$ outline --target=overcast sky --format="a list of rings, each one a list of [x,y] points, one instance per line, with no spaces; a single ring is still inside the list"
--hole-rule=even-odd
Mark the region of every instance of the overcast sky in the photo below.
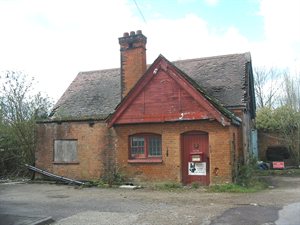
[[[120,57],[118,39],[125,32],[141,30],[148,39],[147,46],[147,63],[152,63],[158,55],[162,54],[171,61],[182,59],[196,58],[224,54],[251,52],[254,68],[259,66],[287,68],[293,73],[300,71],[300,0],[148,0],[4,0],[0,0],[0,71],[11,70],[21,71],[35,78],[39,83],[38,88],[46,93],[56,101],[62,94],[79,72],[99,69],[116,68],[120,67]]]

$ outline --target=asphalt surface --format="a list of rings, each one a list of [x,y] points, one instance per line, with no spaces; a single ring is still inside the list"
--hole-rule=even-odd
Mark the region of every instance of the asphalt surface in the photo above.
[[[246,206],[243,206],[229,209],[226,211],[219,217],[210,224],[213,225],[230,225],[234,223],[234,224],[243,225],[254,225],[269,224],[267,225],[276,224],[274,223],[278,218],[278,210],[280,209],[273,207],[269,207],[257,206],[250,205]]]
[[[275,187],[268,190],[256,193],[241,194],[219,193],[208,193],[204,189],[171,191],[155,191],[147,189],[132,190],[88,188],[79,189],[72,186],[63,185],[20,183],[0,184],[0,225],[15,225],[19,224],[32,225],[48,224],[54,220],[54,225],[74,225],[79,224],[102,225],[121,225],[125,224],[140,225],[164,224],[181,225],[249,225],[300,225],[300,177],[271,177],[271,181]]]
[[[52,223],[55,221],[50,217],[41,217],[24,215],[8,214],[0,214],[0,225],[47,225]]]

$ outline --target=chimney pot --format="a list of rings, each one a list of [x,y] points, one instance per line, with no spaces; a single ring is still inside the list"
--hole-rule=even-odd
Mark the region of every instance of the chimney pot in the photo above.
[[[137,34],[142,34],[142,31],[141,30],[137,30],[136,33]]]
[[[128,37],[129,35],[129,33],[128,32],[124,32],[123,37]]]
[[[130,34],[130,36],[134,36],[135,35],[135,31],[131,31]]]

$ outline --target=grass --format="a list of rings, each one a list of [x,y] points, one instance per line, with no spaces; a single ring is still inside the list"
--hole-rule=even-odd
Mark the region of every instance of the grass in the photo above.
[[[261,180],[257,180],[248,186],[242,186],[237,184],[231,183],[216,185],[210,186],[208,189],[209,192],[220,192],[239,193],[252,193],[257,192],[263,190],[267,188],[267,185],[265,181]]]
[[[99,179],[100,180],[92,180],[88,181],[85,185],[85,187],[93,187],[106,188],[110,186],[105,182],[104,181]]]
[[[279,170],[275,170],[269,169],[271,170],[258,170],[254,173],[258,176],[272,176],[276,175],[281,176],[300,176],[300,169],[287,169]]]
[[[300,176],[300,169],[295,169],[273,170],[262,170],[252,169],[246,168],[243,172],[243,176],[239,177],[242,178],[238,184],[233,183],[229,183],[214,185],[204,188],[209,192],[218,192],[241,193],[251,193],[260,191],[265,189],[269,186],[266,181],[267,180],[262,177],[267,176]],[[180,191],[192,189],[198,189],[202,185],[198,182],[194,182],[185,188],[182,184],[174,182],[160,182],[162,183],[149,184],[149,183],[144,186],[153,190],[168,191]],[[110,187],[106,180],[101,179],[99,180],[93,180],[88,182],[87,187],[91,187],[91,186],[95,187],[104,188]],[[114,187],[119,186],[115,184]]]
[[[182,189],[183,185],[182,187],[182,184],[173,182],[165,182],[161,183],[156,183],[154,187],[155,190],[159,190],[170,191],[178,190]]]
[[[248,185],[243,185],[230,183],[226,184],[214,185],[208,188],[208,191],[213,192],[222,192],[241,193],[251,193],[259,191],[266,189],[268,185],[264,179],[261,178],[264,176],[300,176],[300,169],[293,169],[273,170],[274,169],[266,170],[260,170],[254,169],[252,175],[246,178],[246,182],[244,182]]]
[[[266,183],[263,179],[254,179],[248,187],[232,183],[229,183],[217,185],[213,185],[209,187],[205,187],[206,190],[210,192],[220,192],[241,193],[251,193],[260,191],[266,189],[268,185]],[[172,182],[165,182],[161,183],[156,183],[153,188],[154,190],[169,191],[179,191],[193,189],[197,189],[200,187],[200,183],[196,182],[192,183],[188,189],[184,188],[185,187],[181,185],[183,184]]]
[[[194,182],[192,183],[191,184],[191,188],[196,189],[197,189],[202,185],[198,182]]]

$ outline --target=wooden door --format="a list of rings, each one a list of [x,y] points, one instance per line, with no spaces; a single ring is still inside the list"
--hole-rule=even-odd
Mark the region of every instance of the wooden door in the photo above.
[[[183,184],[189,184],[194,182],[198,182],[204,185],[209,185],[210,180],[209,177],[209,159],[208,138],[208,134],[204,132],[189,132],[182,135],[181,143],[182,149],[182,180]]]

